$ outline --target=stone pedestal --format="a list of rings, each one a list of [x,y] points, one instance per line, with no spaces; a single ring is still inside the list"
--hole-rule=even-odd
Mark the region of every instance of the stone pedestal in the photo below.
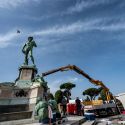
[[[21,66],[19,69],[19,75],[17,79],[16,80],[15,85],[14,83],[10,84],[4,84],[6,83],[0,84],[0,122],[5,121],[19,120],[24,119],[29,119],[33,120],[34,118],[34,110],[36,103],[38,97],[39,97],[43,98],[44,94],[44,88],[41,84],[41,82],[35,80],[37,72],[37,68],[32,66]]]
[[[26,65],[22,66],[19,68],[19,80],[30,80],[34,79],[37,73],[37,68],[34,66],[26,66],[28,65],[24,66]]]
[[[37,68],[33,66],[26,66],[28,65],[24,66],[26,65],[22,66],[19,68],[19,75],[16,81],[16,86],[20,88],[30,88],[28,87],[32,86],[32,82],[35,78],[37,73]]]

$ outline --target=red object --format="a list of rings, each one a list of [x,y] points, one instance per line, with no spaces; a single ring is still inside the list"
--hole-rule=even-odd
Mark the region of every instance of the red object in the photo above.
[[[125,110],[121,112],[123,113],[121,114],[125,114]]]
[[[76,114],[76,106],[77,105],[68,103],[67,106],[67,113],[70,114]]]

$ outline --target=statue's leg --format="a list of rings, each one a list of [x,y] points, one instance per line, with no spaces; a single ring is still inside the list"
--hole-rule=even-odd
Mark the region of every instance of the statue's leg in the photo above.
[[[32,55],[31,58],[33,65],[34,63],[34,59]]]
[[[34,60],[34,58],[32,54],[32,51],[30,51],[29,54],[31,58],[32,63],[35,65]]]
[[[28,51],[25,55],[25,60],[24,64],[27,65],[28,65]]]

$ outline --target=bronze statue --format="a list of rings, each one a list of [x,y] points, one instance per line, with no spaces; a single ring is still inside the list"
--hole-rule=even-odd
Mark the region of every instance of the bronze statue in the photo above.
[[[29,55],[33,64],[35,65],[34,60],[33,53],[32,55],[33,50],[33,47],[37,47],[37,46],[34,40],[33,41],[33,37],[29,36],[31,37],[28,37],[28,40],[23,47],[22,51],[25,55],[25,60],[24,65],[28,65],[28,55]]]

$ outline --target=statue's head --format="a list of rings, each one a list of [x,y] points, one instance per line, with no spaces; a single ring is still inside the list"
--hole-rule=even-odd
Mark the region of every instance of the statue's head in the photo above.
[[[32,41],[33,39],[32,35],[31,37],[30,35],[28,38],[28,41]]]

